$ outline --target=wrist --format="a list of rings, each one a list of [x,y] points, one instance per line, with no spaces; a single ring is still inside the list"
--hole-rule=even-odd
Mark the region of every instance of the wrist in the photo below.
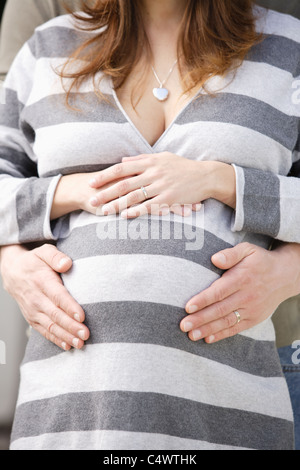
[[[51,212],[50,219],[53,220],[63,216],[76,210],[80,209],[80,203],[75,199],[76,189],[76,181],[78,183],[78,178],[75,177],[78,175],[69,175],[65,176],[62,176],[57,186],[53,199]]]
[[[1,266],[5,263],[9,263],[11,260],[16,259],[17,256],[24,253],[28,251],[23,245],[6,245],[8,246],[3,246],[1,247],[0,256],[0,260]]]
[[[0,274],[2,278],[3,286],[7,291],[8,289],[7,280],[7,276],[11,268],[14,264],[16,260],[19,260],[22,255],[28,251],[23,245],[9,245],[1,247],[0,256]]]
[[[284,278],[287,280],[289,288],[289,298],[300,294],[300,244],[290,243],[282,243],[272,251],[281,258],[276,260],[280,265],[281,273],[284,273]]]
[[[236,206],[236,178],[234,169],[232,165],[220,162],[211,162],[210,183],[210,188],[211,198],[215,199],[233,208],[237,207]]]

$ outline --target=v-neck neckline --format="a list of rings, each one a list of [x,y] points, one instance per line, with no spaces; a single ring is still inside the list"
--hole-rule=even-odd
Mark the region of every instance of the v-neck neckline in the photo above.
[[[127,121],[141,140],[151,153],[155,153],[156,148],[170,131],[176,122],[183,113],[197,97],[203,89],[202,87],[197,91],[195,95],[188,100],[188,101],[181,109],[155,143],[152,146],[148,141],[133,122],[125,110],[120,101],[113,86],[112,79],[110,84],[114,100],[119,109],[124,116]]]

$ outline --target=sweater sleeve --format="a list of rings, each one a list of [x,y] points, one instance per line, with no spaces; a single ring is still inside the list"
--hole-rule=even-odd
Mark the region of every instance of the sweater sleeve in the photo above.
[[[294,154],[294,162],[288,176],[282,176],[266,171],[248,168],[244,168],[234,165],[236,176],[236,191],[237,199],[236,210],[233,217],[232,226],[232,231],[243,231],[268,235],[275,239],[288,242],[300,243],[300,149],[296,148]]]
[[[60,175],[50,178],[38,178],[37,159],[33,151],[34,137],[34,130],[27,125],[22,119],[22,112],[30,96],[33,82],[36,60],[27,42],[18,54],[7,76],[1,93],[0,114],[0,216],[1,220],[0,229],[0,245],[5,245],[55,239],[51,229],[50,216],[53,198]]]

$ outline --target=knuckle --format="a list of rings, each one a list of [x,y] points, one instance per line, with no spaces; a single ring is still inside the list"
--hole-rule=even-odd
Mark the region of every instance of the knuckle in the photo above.
[[[244,251],[245,251],[247,255],[252,255],[257,252],[257,251],[259,248],[258,246],[253,244],[249,242],[243,242],[244,246]]]
[[[28,294],[26,297],[26,303],[23,305],[30,306],[29,311],[36,311],[41,309],[41,305],[40,296],[36,295],[31,296],[33,295]]]
[[[51,266],[54,267],[58,264],[61,259],[61,254],[58,252],[54,252],[51,257]]]
[[[123,171],[123,167],[122,164],[117,164],[112,167],[112,169],[113,175],[117,176],[121,176]]]
[[[153,164],[155,160],[154,156],[152,155],[150,156],[146,154],[144,154],[143,156],[142,154],[143,160],[143,164],[147,167],[151,167]]]
[[[60,293],[56,292],[54,292],[52,297],[52,301],[56,306],[60,306],[62,303],[62,299]],[[55,312],[57,311],[55,310],[54,310]]]
[[[31,251],[36,254],[41,254],[42,252],[42,254],[47,251],[48,251],[51,246],[50,244],[46,243],[42,245],[43,246],[38,247]]]
[[[231,318],[233,317],[230,314],[229,316],[225,316],[223,319],[225,329],[229,329],[234,326],[235,320]]]
[[[129,203],[135,203],[139,202],[140,198],[139,193],[135,191],[136,192],[131,193],[129,197]]]
[[[48,285],[49,284],[45,281],[45,277],[41,275],[41,271],[40,273],[36,272],[37,273],[31,273],[31,283],[37,287],[39,293],[45,293],[47,289]]]
[[[126,180],[124,180],[122,181],[117,184],[117,188],[118,192],[122,194],[122,193],[126,193],[129,189],[129,182]]]
[[[153,162],[152,161],[152,165],[151,167],[151,162],[147,162],[149,163],[149,168],[151,168],[151,172],[149,170],[149,174],[151,173],[151,177],[155,179],[155,180],[159,177],[161,177],[161,173],[159,169],[155,166],[153,166]]]
[[[24,309],[23,314],[24,316],[29,323],[31,322],[34,323],[38,323],[38,321],[40,317],[41,314],[39,313],[40,309],[34,309],[36,310],[29,309],[29,311],[26,310],[26,312]]]
[[[167,201],[173,201],[176,195],[175,196],[175,191],[171,189],[166,189],[168,190],[164,191],[164,195]]]
[[[220,302],[224,298],[224,294],[223,290],[221,286],[215,286],[214,289],[214,299],[216,302]]]
[[[41,260],[45,261],[48,259],[49,259],[53,262],[52,263],[57,259],[57,255],[59,254],[58,250],[53,245],[49,244],[45,244],[39,248],[37,248],[36,254]]]
[[[248,250],[252,249],[253,247],[253,245],[251,243],[247,242],[242,242],[242,247]]]
[[[217,304],[216,303],[215,310],[217,318],[219,318],[224,317],[224,319],[228,318],[223,316],[226,314],[224,313],[226,313],[224,305],[221,303]]]
[[[59,323],[60,315],[60,311],[56,309],[53,309],[49,316],[50,316],[51,320],[55,323]],[[53,325],[52,323],[51,327]]]
[[[251,291],[247,291],[244,295],[244,300],[243,298],[245,305],[253,304],[252,303],[257,299],[257,292]]]
[[[166,151],[164,151],[161,153],[161,157],[164,158],[168,157],[170,154],[171,156],[170,152]]]
[[[253,277],[251,273],[247,270],[243,270],[243,276],[239,278],[239,283],[245,290],[245,288],[249,288],[250,287],[248,286],[253,284]]]
[[[194,302],[195,304],[203,307],[208,307],[206,306],[210,305],[210,295],[208,291],[206,290],[205,289],[199,296],[194,298]]]

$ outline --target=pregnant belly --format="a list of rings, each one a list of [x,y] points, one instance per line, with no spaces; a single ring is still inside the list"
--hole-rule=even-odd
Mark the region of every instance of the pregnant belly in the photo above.
[[[62,277],[65,287],[83,308],[86,314],[86,323],[92,334],[101,336],[96,341],[111,341],[120,336],[134,340],[133,330],[139,338],[157,328],[161,330],[169,329],[169,336],[180,334],[179,325],[180,321],[185,315],[185,305],[195,295],[206,288],[220,276],[221,272],[215,268],[211,262],[211,257],[216,251],[226,248],[230,245],[208,231],[204,231],[201,216],[195,214],[190,218],[173,217],[165,218],[144,217],[133,221],[125,221],[118,217],[98,218],[82,213],[69,221],[69,232],[58,241],[58,248],[73,259],[73,268]]]
[[[127,221],[115,217],[98,219],[84,215],[74,223],[70,223],[70,232],[58,241],[57,247],[73,259],[73,267],[63,278],[65,286],[80,304],[126,301],[151,302],[183,308],[191,297],[209,286],[222,273],[211,264],[211,255],[231,245],[202,227],[196,213],[191,218],[187,219],[170,217],[165,219],[148,217]]]
[[[73,258],[73,267],[62,279],[71,294],[82,306],[86,315],[85,322],[90,332],[90,337],[82,351],[73,351],[64,356],[70,361],[70,367],[60,369],[61,373],[75,380],[74,375],[78,374],[77,368],[72,366],[72,359],[80,357],[83,375],[94,376],[90,363],[91,357],[97,370],[101,367],[110,372],[109,377],[117,377],[128,373],[128,368],[142,357],[150,364],[161,364],[167,348],[170,354],[163,370],[172,370],[177,363],[175,350],[187,353],[186,362],[192,365],[200,357],[224,363],[224,357],[228,357],[229,364],[234,366],[236,359],[240,361],[239,366],[243,371],[245,359],[253,353],[253,368],[257,367],[258,356],[265,362],[266,356],[264,351],[258,353],[253,342],[238,336],[216,345],[208,345],[203,341],[193,342],[179,329],[180,322],[186,314],[185,305],[195,295],[215,281],[221,274],[210,262],[212,254],[231,245],[210,231],[206,230],[194,219],[184,221],[172,217],[169,234],[163,236],[162,227],[166,228],[167,220],[163,220],[158,231],[158,218],[144,218],[136,221],[135,230],[131,222],[115,219],[100,219],[81,213],[68,222],[68,231],[61,231],[61,237],[58,241],[58,248]],[[25,362],[50,358],[62,353],[59,349],[34,331],[28,345]],[[265,340],[274,336],[273,329],[269,335],[269,325],[260,325],[251,332],[251,337]],[[180,236],[174,229],[184,228],[183,224],[189,224],[195,231],[194,246],[191,250],[192,238],[187,231]],[[130,383],[139,383],[143,378],[140,367],[130,374]],[[231,352],[237,348],[236,355]],[[130,351],[130,358],[125,354]],[[190,354],[195,354],[195,360]]]

